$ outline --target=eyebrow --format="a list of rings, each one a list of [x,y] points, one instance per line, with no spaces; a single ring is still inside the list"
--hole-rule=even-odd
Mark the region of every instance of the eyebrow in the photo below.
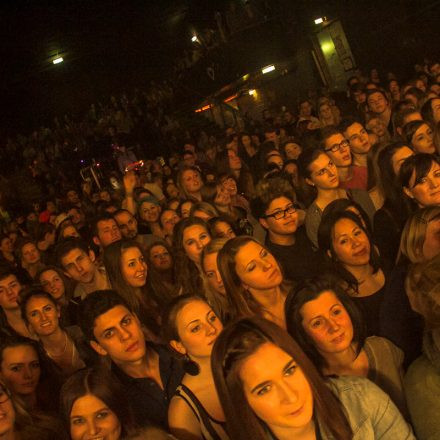
[[[200,319],[196,319],[190,322],[186,325],[186,328],[190,326],[191,324],[195,323],[200,322]]]
[[[309,319],[308,322],[310,323],[314,320],[318,318],[322,318],[325,317],[321,314],[319,314]],[[336,303],[332,305],[329,309],[330,310],[331,310],[336,306],[341,306],[341,303]]]
[[[263,386],[270,384],[270,380],[268,380],[257,384],[253,389],[252,387],[251,393],[253,393]],[[295,363],[296,362],[292,359],[291,358],[283,368],[282,371],[285,372],[291,365]]]

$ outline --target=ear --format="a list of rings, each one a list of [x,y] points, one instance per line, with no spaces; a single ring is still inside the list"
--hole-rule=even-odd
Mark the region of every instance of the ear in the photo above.
[[[305,178],[305,182],[309,185],[314,187],[315,185],[311,179],[309,178]]]
[[[269,229],[269,227],[266,219],[264,218],[258,218],[259,222],[264,229]]]
[[[89,254],[88,252],[89,257],[93,263],[94,261],[95,263],[96,258],[95,254],[93,250],[89,250]],[[94,237],[93,239],[96,245],[97,244],[99,247],[100,243],[100,242],[98,238],[96,237]],[[98,240],[98,244],[95,240],[95,238]]]
[[[407,187],[403,187],[403,190],[404,192],[409,198],[414,199],[414,195],[413,195],[411,190]]]
[[[93,238],[93,242],[99,247],[101,244],[101,243],[98,237],[94,236]],[[90,254],[90,251],[89,252]]]
[[[98,354],[102,356],[106,356],[108,353],[99,343],[93,340],[89,341],[89,342],[91,346]]]
[[[241,284],[244,289],[247,290],[249,289],[249,286],[247,284],[243,283]]]
[[[331,251],[329,250],[326,251],[327,256],[331,259],[332,257]]]
[[[174,350],[178,353],[184,355],[188,352],[187,351],[180,341],[172,340],[169,343],[169,344],[173,350]]]

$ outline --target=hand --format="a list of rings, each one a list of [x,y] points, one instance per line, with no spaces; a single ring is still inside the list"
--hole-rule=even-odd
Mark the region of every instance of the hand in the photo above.
[[[87,181],[82,184],[82,190],[85,195],[90,196],[92,189],[92,187],[91,182]]]
[[[124,189],[126,194],[132,194],[134,189],[136,186],[137,181],[135,173],[133,171],[129,171],[124,175],[123,180]]]

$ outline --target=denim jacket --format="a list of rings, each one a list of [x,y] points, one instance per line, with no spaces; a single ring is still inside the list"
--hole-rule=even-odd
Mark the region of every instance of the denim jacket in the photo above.
[[[367,379],[358,377],[337,377],[339,378],[329,379],[329,384],[332,390],[339,399],[343,406],[353,432],[353,440],[408,440],[415,439],[411,428],[402,416],[388,395],[373,383]],[[327,433],[320,423],[321,432],[323,440],[337,440],[331,435]]]

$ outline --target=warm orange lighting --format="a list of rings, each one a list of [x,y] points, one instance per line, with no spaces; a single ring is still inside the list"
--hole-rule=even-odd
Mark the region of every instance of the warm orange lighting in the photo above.
[[[209,105],[206,105],[194,111],[196,112],[196,113],[205,111],[210,109],[211,107],[212,109],[212,105],[211,104],[207,104]]]
[[[236,95],[233,95],[225,99],[224,102],[225,103],[229,102],[237,98],[238,96],[238,94],[234,94]]]

